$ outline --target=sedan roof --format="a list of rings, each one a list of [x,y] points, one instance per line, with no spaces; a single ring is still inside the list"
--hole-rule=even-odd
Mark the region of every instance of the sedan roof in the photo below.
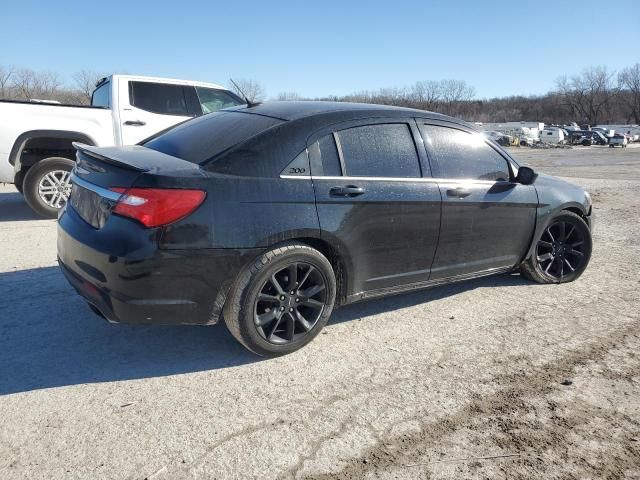
[[[436,113],[417,109],[385,105],[358,103],[323,101],[274,101],[260,104],[248,107],[246,105],[230,108],[229,110],[243,110],[249,113],[253,113],[273,117],[287,121],[296,120],[307,117],[318,115],[340,112],[347,114],[356,114],[360,113],[365,114],[378,115],[382,116],[392,114],[396,115],[401,114],[412,116],[425,116],[463,123],[458,120]]]

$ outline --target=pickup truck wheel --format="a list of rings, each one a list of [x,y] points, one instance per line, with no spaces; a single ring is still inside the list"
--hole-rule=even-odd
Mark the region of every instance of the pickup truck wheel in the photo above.
[[[58,212],[66,203],[71,191],[70,173],[74,165],[73,161],[65,158],[51,157],[40,161],[29,169],[24,179],[23,186],[23,194],[28,205],[39,215],[46,218],[57,218]]]

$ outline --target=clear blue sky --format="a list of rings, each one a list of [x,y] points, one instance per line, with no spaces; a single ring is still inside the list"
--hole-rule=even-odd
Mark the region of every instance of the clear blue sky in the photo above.
[[[431,1],[425,0],[347,1],[241,1],[237,2],[104,0],[99,2],[4,0],[0,13],[0,64],[55,71],[67,80],[79,69],[184,78],[227,84],[229,77],[257,79],[272,97],[283,91],[294,91],[305,96],[340,95],[363,90],[408,85],[418,80],[454,78],[466,80],[477,89],[479,97],[544,93],[552,87],[558,75],[576,73],[590,65],[605,65],[616,70],[640,61],[640,0],[550,2],[546,1]]]

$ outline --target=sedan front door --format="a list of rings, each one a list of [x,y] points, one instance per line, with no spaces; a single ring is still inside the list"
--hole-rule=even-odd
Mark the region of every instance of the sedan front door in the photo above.
[[[432,268],[431,280],[474,274],[513,267],[522,259],[530,244],[534,230],[538,200],[534,186],[516,183],[510,162],[497,148],[477,133],[444,124],[431,124],[419,120],[420,127],[443,199],[440,237]]]

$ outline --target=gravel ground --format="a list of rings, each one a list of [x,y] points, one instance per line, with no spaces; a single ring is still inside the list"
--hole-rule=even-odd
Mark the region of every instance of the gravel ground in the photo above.
[[[590,267],[574,284],[539,286],[526,281],[514,273],[348,306],[337,311],[324,333],[301,351],[279,359],[262,360],[244,351],[223,327],[132,327],[107,324],[94,316],[65,282],[55,263],[55,222],[35,219],[13,188],[0,186],[0,458],[0,478],[128,478],[133,479],[226,478],[422,478],[426,479],[481,478],[640,478],[640,224],[639,220],[640,148],[615,149],[593,148],[565,150],[513,150],[518,159],[545,172],[569,178],[592,192],[596,216],[594,252]]]

